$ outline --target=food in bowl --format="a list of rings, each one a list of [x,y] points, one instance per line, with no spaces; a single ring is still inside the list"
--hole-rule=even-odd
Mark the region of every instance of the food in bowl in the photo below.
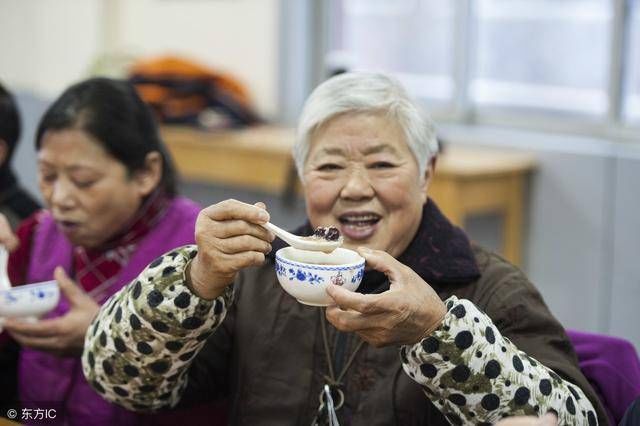
[[[329,253],[314,251],[299,250],[293,247],[286,247],[276,251],[276,274],[279,282],[285,291],[295,298],[301,303],[313,306],[328,306],[334,303],[326,292],[326,287],[329,283],[341,286],[349,291],[355,291],[359,286],[364,274],[365,259],[355,251],[343,248],[338,248]]]
[[[317,227],[314,232],[313,237],[324,239],[328,241],[338,241],[341,237],[339,230],[335,227]]]

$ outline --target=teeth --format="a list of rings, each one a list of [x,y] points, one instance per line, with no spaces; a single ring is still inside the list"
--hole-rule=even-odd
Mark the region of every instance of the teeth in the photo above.
[[[356,222],[368,221],[377,220],[379,216],[375,215],[363,215],[361,216],[346,216],[342,218],[343,220],[348,221],[358,221]]]

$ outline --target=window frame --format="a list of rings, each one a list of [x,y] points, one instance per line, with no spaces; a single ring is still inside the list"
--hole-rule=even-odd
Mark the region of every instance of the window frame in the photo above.
[[[476,62],[474,54],[477,50],[477,3],[473,0],[449,0],[455,2],[454,13],[453,68],[453,97],[450,102],[443,102],[422,98],[418,98],[436,121],[453,124],[498,126],[546,132],[550,131],[607,138],[615,140],[640,142],[640,119],[633,119],[625,116],[624,106],[625,100],[624,86],[627,69],[626,57],[629,53],[632,7],[631,0],[610,0],[612,11],[608,72],[608,80],[605,91],[608,101],[605,113],[601,115],[592,115],[585,113],[520,106],[510,106],[484,105],[473,103],[470,96],[471,85],[475,74],[473,67]],[[320,26],[325,32],[318,35],[323,41],[324,49],[318,51],[319,58],[324,58],[328,52],[329,44],[330,17],[335,13],[332,8],[336,5],[330,0],[324,11],[315,17],[322,22]],[[316,63],[324,65],[322,59],[318,59]]]

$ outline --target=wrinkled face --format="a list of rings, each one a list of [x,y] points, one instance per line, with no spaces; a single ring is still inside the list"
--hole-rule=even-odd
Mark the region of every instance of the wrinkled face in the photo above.
[[[339,115],[321,126],[312,136],[309,153],[304,168],[304,189],[308,215],[312,226],[337,226],[344,237],[347,249],[362,246],[385,251],[396,258],[404,251],[413,238],[421,221],[422,207],[426,200],[426,192],[429,179],[420,175],[416,160],[405,141],[404,133],[396,123],[383,114],[356,113]]]
[[[145,195],[136,179],[132,178],[124,165],[113,157],[91,136],[82,130],[74,129],[68,129],[57,131],[48,131],[44,134],[38,154],[38,178],[40,189],[46,204],[54,217],[59,228],[73,244],[91,248],[101,245],[123,230],[140,206]]]

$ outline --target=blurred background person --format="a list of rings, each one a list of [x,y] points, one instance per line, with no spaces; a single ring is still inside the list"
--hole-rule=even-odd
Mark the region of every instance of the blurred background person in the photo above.
[[[38,202],[25,190],[20,186],[11,165],[11,161],[18,144],[21,133],[21,121],[19,111],[14,98],[10,92],[0,84],[0,212],[9,222],[14,229],[19,222],[32,214],[40,207]]]
[[[136,424],[138,420],[135,415],[105,402],[86,382],[80,370],[80,360],[86,329],[102,303],[138,274],[146,264],[173,247],[193,241],[195,220],[199,209],[197,204],[176,194],[176,177],[172,162],[161,141],[153,117],[132,86],[125,82],[97,77],[71,86],[47,110],[38,127],[36,138],[39,186],[47,208],[32,215],[22,223],[14,235],[6,225],[1,228],[0,241],[12,251],[9,262],[9,275],[14,285],[57,279],[63,296],[58,305],[46,318],[34,323],[13,319],[6,319],[5,330],[20,346],[18,374],[20,400],[23,404],[54,403],[61,411],[57,421],[80,425]],[[142,326],[132,322],[131,328]],[[129,317],[118,320],[129,322]]]
[[[38,202],[24,189],[20,186],[11,165],[12,158],[20,138],[21,130],[21,123],[19,111],[14,98],[10,92],[0,84],[0,217],[4,217],[2,226],[15,228],[21,220],[25,219],[40,208]],[[14,398],[15,390],[17,385],[15,372],[18,347],[17,343],[7,341],[6,337],[0,336],[0,344],[4,346],[0,352],[0,371],[8,374],[0,374],[0,413],[12,407],[4,404],[11,402]]]

